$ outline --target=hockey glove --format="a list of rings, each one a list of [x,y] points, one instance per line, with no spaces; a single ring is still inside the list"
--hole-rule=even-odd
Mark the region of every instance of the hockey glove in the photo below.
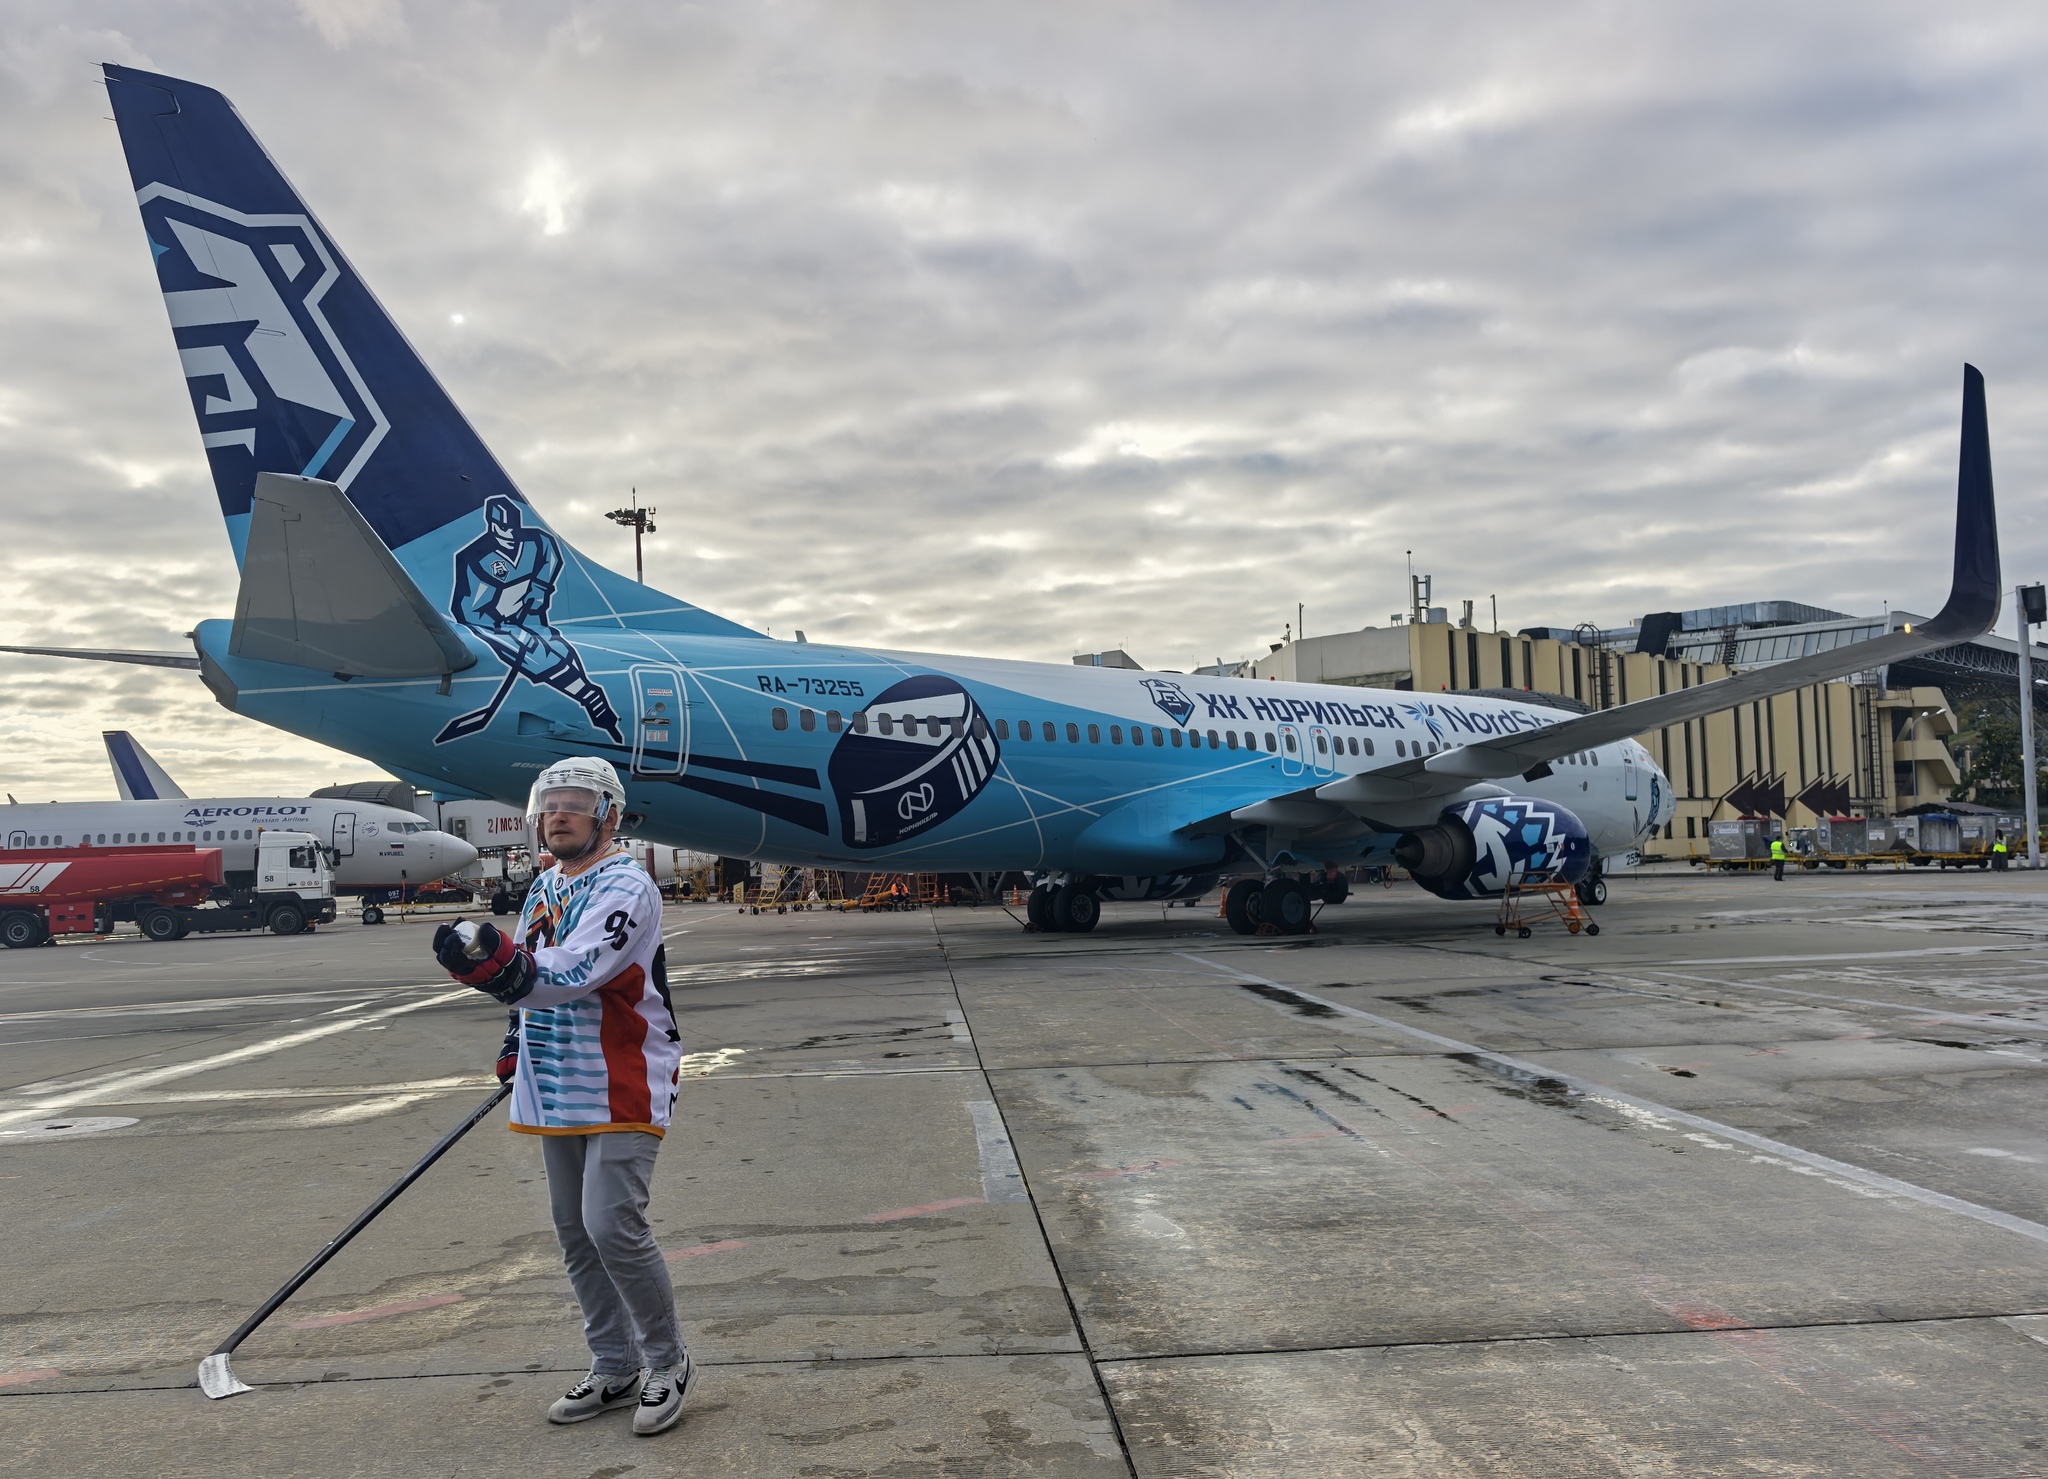
[[[500,1048],[496,1064],[496,1074],[501,1083],[510,1081],[516,1074],[520,1051],[520,1017],[516,1010],[509,1015],[507,1032]]]
[[[456,979],[510,1006],[528,994],[533,986],[534,964],[532,956],[487,922],[475,928],[473,957],[457,925],[443,925],[435,932],[434,949],[438,962]]]

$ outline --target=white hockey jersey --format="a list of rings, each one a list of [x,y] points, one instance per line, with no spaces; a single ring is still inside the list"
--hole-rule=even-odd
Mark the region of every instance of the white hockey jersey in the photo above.
[[[557,865],[534,880],[519,927],[520,940],[534,956],[536,971],[532,992],[519,1002],[520,1044],[510,1115],[512,1130],[537,1134],[584,1134],[632,1129],[663,1135],[674,1100],[682,1045],[668,994],[661,927],[662,902],[656,883],[625,851],[617,851],[570,879]]]

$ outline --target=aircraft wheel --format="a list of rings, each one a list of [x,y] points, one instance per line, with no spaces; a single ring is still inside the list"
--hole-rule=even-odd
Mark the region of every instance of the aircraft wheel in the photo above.
[[[1271,881],[1264,888],[1261,901],[1264,920],[1272,924],[1281,934],[1302,934],[1309,930],[1312,914],[1312,905],[1306,888],[1298,880],[1282,878]]]
[[[1577,890],[1581,903],[1590,906],[1604,905],[1608,896],[1607,885],[1604,877],[1594,876],[1581,882]]]
[[[1224,898],[1225,917],[1233,932],[1240,935],[1254,935],[1262,920],[1262,912],[1259,908],[1263,884],[1257,879],[1241,878],[1230,883]]]
[[[1030,923],[1042,932],[1058,932],[1059,926],[1053,915],[1052,904],[1054,890],[1043,886],[1036,886],[1030,892],[1027,899],[1027,917]]]
[[[179,938],[179,919],[171,909],[155,908],[144,912],[137,922],[142,933],[149,939],[156,942],[169,942]]]
[[[1057,927],[1061,932],[1078,934],[1091,931],[1099,921],[1101,908],[1100,901],[1092,891],[1078,884],[1069,883],[1061,887],[1054,897],[1051,913],[1057,920]]]
[[[377,905],[366,905],[362,910],[362,923],[367,926],[372,925],[380,925],[384,920],[383,910]]]
[[[282,904],[271,910],[268,917],[268,927],[273,934],[280,936],[294,935],[302,931],[306,922],[303,912],[296,905]]]
[[[1343,903],[1350,893],[1350,882],[1346,875],[1340,873],[1332,877],[1327,877],[1322,880],[1321,896],[1325,904],[1336,905]]]
[[[36,914],[25,911],[14,911],[0,917],[0,943],[7,948],[26,948],[41,945],[48,936],[43,922]]]

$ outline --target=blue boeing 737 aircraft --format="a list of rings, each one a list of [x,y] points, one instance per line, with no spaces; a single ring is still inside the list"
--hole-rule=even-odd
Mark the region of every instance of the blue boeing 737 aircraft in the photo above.
[[[1601,712],[1576,715],[1504,692],[1435,694],[1157,674],[777,641],[595,565],[561,538],[509,478],[225,97],[197,84],[111,65],[104,69],[144,228],[242,579],[234,619],[200,622],[190,663],[229,710],[359,755],[438,795],[523,802],[533,772],[569,753],[606,755],[624,776],[639,835],[703,851],[843,869],[1022,870],[1036,877],[1030,917],[1051,931],[1091,929],[1104,897],[1161,897],[1233,876],[1226,909],[1236,929],[1305,930],[1314,898],[1342,895],[1341,866],[1396,862],[1440,898],[1484,898],[1533,869],[1578,881],[1597,860],[1635,847],[1672,814],[1671,784],[1632,735],[1974,637],[1996,619],[2000,587],[1982,377],[1966,367],[1953,587],[1940,616],[1922,627]],[[166,662],[166,655],[100,653],[118,660]]]

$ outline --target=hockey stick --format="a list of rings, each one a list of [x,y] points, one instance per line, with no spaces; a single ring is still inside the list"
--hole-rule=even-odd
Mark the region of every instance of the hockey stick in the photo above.
[[[519,668],[509,665],[497,690],[485,706],[452,719],[437,736],[434,742],[438,744],[465,737],[486,728],[495,716],[520,674]]]
[[[253,1389],[236,1378],[230,1366],[230,1354],[281,1305],[439,1159],[460,1138],[479,1123],[512,1092],[512,1083],[504,1082],[458,1126],[442,1138],[426,1155],[332,1240],[199,1364],[198,1385],[208,1399],[221,1399]]]

